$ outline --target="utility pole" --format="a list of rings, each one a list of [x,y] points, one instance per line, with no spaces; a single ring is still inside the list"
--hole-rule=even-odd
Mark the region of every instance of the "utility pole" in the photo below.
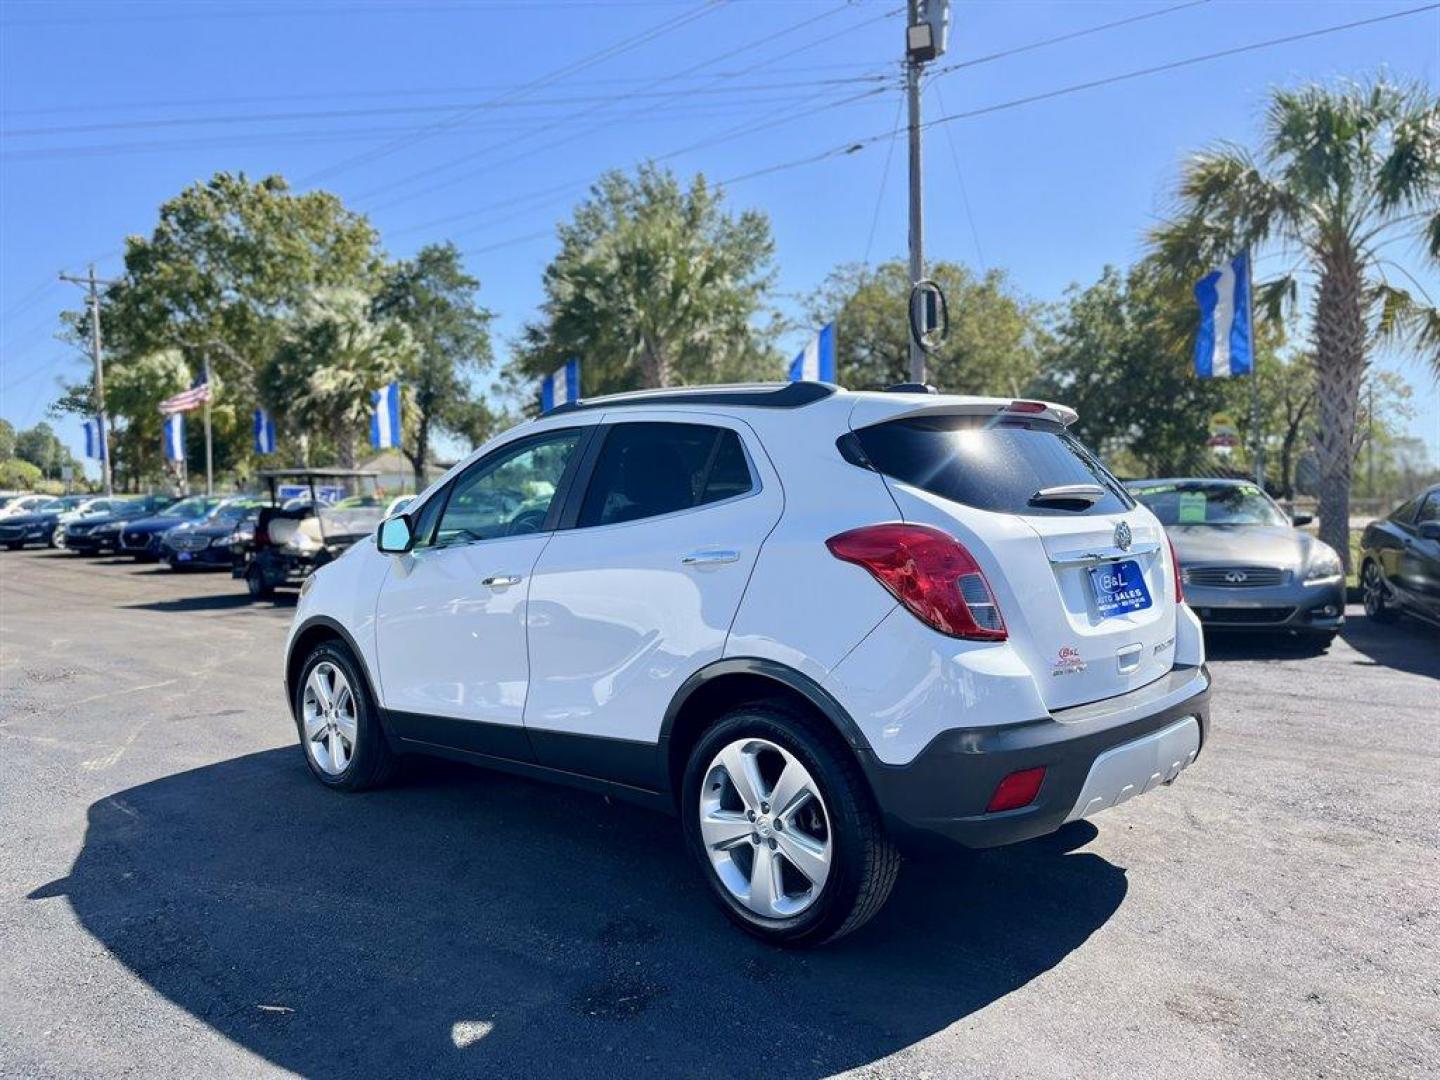
[[[101,454],[100,465],[104,491],[107,496],[113,495],[111,460],[108,439],[108,423],[105,408],[101,333],[98,286],[114,284],[113,282],[97,279],[93,262],[85,279],[61,273],[60,280],[87,286],[92,329],[92,354],[94,366],[94,394]]]
[[[908,119],[909,209],[909,275],[912,288],[924,278],[923,229],[923,177],[921,118],[921,64],[907,34],[906,84]],[[926,354],[912,331],[908,337],[910,382],[920,385],[926,382]],[[920,0],[908,0],[908,15],[907,32],[922,24]]]
[[[210,397],[208,392],[204,404],[204,425],[206,464],[206,496],[213,496],[213,446]],[[208,355],[203,359],[205,383],[209,392],[211,385],[209,360]]]
[[[908,0],[906,39],[906,87],[908,111],[909,215],[909,271],[912,305],[916,300],[915,286],[925,278],[923,223],[923,174],[921,116],[921,71],[923,64],[943,54],[947,45],[949,18],[949,0]],[[926,383],[926,352],[917,338],[914,311],[907,314],[911,325],[908,354],[910,381],[917,384]]]

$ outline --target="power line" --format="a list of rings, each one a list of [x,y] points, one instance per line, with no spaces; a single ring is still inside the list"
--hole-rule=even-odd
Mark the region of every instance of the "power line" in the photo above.
[[[393,140],[312,174],[301,181],[302,187],[389,155],[425,139],[435,132],[463,121],[480,109],[503,103],[518,96],[523,96],[551,85],[579,72],[614,58],[720,9],[729,0],[706,0],[701,5],[561,67],[522,86],[511,93],[459,112],[452,118],[434,123],[408,136]]]
[[[684,70],[655,78],[645,86],[652,88],[671,82],[749,51],[758,45],[770,42],[807,28],[820,21],[850,9],[848,2],[843,2],[833,8],[725,51],[697,64],[688,65]],[[458,166],[559,127],[561,122],[556,121],[514,138],[476,150],[381,186],[357,197],[361,202],[392,190],[408,186],[427,177],[451,170]],[[551,148],[566,140],[551,140],[532,151],[497,162],[492,162],[372,208],[383,209],[448,188],[504,164],[523,159],[532,153]],[[811,42],[787,53],[742,69],[741,74],[747,74],[832,39],[839,34]],[[635,95],[631,92],[602,105],[586,110],[571,119],[581,119],[625,101]],[[611,125],[638,117],[640,113],[632,110],[611,121]],[[878,20],[870,19],[837,32],[847,33]],[[881,19],[890,16],[888,11]]]
[[[122,121],[26,128],[0,128],[0,138],[22,138],[176,127],[242,124],[280,123],[317,119],[342,119],[408,115],[462,110],[517,109],[535,109],[582,104],[613,103],[616,97],[609,94],[536,99],[498,104],[488,102],[454,102],[420,105],[257,113],[213,114],[182,117],[173,116]],[[625,95],[630,98],[676,99],[700,95],[746,95],[780,89],[813,89],[818,85],[847,85],[878,82],[888,78],[883,72],[864,76],[819,81],[808,80],[679,89],[667,91],[644,90]]]
[[[905,102],[904,97],[898,97],[895,115],[892,121],[892,126],[896,132],[889,142],[881,176],[881,180],[866,244],[863,265],[868,267],[881,211],[899,129],[899,121]]]
[[[999,112],[1084,91],[1280,45],[1318,37],[1440,9],[1440,3],[1431,3],[1401,11],[1252,43],[1071,85],[962,112],[941,116],[924,123],[926,128]],[[754,170],[723,180],[721,184],[732,184],[858,152],[894,135],[893,130],[864,137],[802,158]]]
[[[953,129],[947,125],[944,129],[951,154],[963,207],[968,223],[978,262],[982,273],[986,272],[986,262],[980,242],[974,216],[972,210],[958,152],[953,135]],[[932,83],[931,86],[942,111],[947,109],[938,83]]]

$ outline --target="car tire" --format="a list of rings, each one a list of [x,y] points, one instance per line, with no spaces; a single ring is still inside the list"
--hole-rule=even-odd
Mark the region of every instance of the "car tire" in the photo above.
[[[758,938],[781,946],[808,947],[830,942],[861,927],[881,909],[892,888],[901,863],[858,766],[838,737],[813,715],[784,701],[766,701],[733,708],[705,731],[690,754],[683,777],[681,815],[687,843],[714,897],[731,921]],[[813,792],[790,798],[787,808],[769,806],[768,798],[784,786],[780,777],[795,765]],[[750,772],[748,799],[732,781],[724,762],[747,759],[735,768]],[[749,900],[749,895],[768,884],[768,899]],[[757,882],[757,856],[771,860]],[[802,862],[817,868],[811,877],[799,868]],[[823,877],[817,889],[813,877]]]
[[[274,587],[265,580],[263,573],[253,567],[245,574],[245,579],[250,596],[255,599],[268,599],[274,595]]]
[[[1361,578],[1361,585],[1364,608],[1368,619],[1378,623],[1387,623],[1393,621],[1396,613],[1393,607],[1389,605],[1386,595],[1386,586],[1378,563],[1373,560],[1368,560],[1362,565]]]
[[[65,542],[64,526],[58,526],[52,533],[50,539],[50,547],[58,549],[64,549],[66,545]]]
[[[317,646],[305,660],[293,691],[292,709],[305,760],[313,776],[328,788],[345,791],[360,791],[382,786],[394,776],[396,761],[379,721],[378,710],[359,665],[348,648],[339,641],[326,641]]]

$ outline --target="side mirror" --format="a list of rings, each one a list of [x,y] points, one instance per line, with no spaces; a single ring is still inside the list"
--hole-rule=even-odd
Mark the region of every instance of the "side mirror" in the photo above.
[[[1301,527],[1309,524],[1314,521],[1314,515],[1307,513],[1296,513],[1292,515],[1292,524],[1297,527]]]
[[[1419,535],[1424,539],[1440,541],[1440,521],[1427,521],[1420,524],[1418,528]]]
[[[384,520],[377,532],[377,547],[380,552],[392,554],[403,554],[409,552],[415,543],[409,519],[403,514]]]

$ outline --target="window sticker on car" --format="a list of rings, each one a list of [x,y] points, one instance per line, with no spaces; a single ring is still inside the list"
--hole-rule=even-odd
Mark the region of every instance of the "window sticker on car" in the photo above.
[[[1183,491],[1179,493],[1178,512],[1178,523],[1183,524],[1204,524],[1207,518],[1207,497],[1204,492],[1194,491]]]

